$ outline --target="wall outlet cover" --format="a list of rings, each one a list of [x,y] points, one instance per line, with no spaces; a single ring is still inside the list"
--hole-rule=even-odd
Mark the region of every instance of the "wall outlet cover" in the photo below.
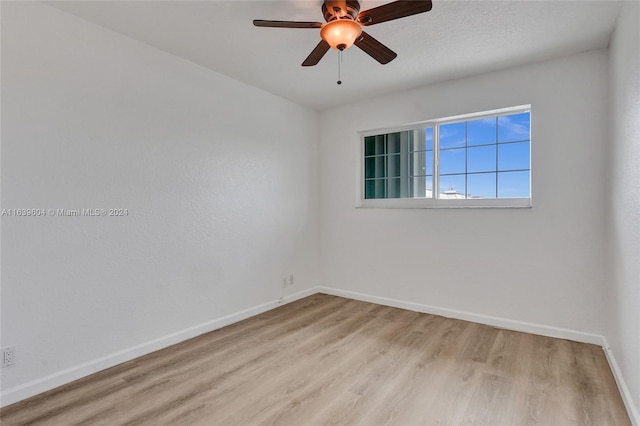
[[[15,364],[16,349],[15,346],[11,346],[13,347],[7,347],[2,349],[1,356],[1,366],[2,368],[10,366]]]

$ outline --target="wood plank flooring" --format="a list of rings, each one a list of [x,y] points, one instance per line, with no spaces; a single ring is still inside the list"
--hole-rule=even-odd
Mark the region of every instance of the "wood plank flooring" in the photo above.
[[[325,295],[317,294],[230,326],[131,361],[0,410],[1,425],[233,425],[327,425],[630,425],[629,419],[601,347],[505,330],[468,322]]]

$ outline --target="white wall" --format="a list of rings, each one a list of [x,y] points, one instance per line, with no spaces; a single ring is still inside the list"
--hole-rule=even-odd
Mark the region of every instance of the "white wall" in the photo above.
[[[73,376],[151,348],[146,343],[188,330],[196,333],[213,320],[267,303],[271,307],[282,293],[281,276],[295,273],[295,285],[287,291],[291,293],[318,286],[317,195],[317,113],[104,29],[41,3],[2,3],[2,209],[33,208],[128,208],[127,217],[2,217],[2,346],[17,345],[17,365],[2,369],[3,405],[35,390],[39,391]]]
[[[611,155],[610,173],[611,189],[608,198],[608,228],[609,233],[611,277],[605,288],[608,298],[607,326],[606,335],[628,388],[629,396],[634,402],[636,422],[640,422],[637,410],[640,406],[640,23],[640,4],[636,2],[625,2],[611,44],[611,88],[610,135],[607,140]]]
[[[325,285],[348,291],[420,304],[597,334],[603,334],[602,285],[605,281],[604,242],[605,163],[607,128],[607,50],[589,52],[560,59],[444,83],[352,104],[321,114],[320,171],[321,179],[321,247]],[[358,131],[530,103],[532,107],[532,161],[533,209],[355,209],[356,163],[358,159]]]

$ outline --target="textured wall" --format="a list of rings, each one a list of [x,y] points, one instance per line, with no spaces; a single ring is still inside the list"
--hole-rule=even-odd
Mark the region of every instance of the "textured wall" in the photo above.
[[[611,45],[611,87],[610,136],[607,140],[611,154],[608,229],[610,237],[610,263],[612,275],[605,288],[609,303],[606,334],[636,407],[636,421],[640,421],[640,416],[637,411],[640,407],[640,23],[640,3],[625,1]]]
[[[531,65],[444,83],[349,105],[321,115],[321,192],[322,196],[321,245],[325,285],[345,290],[428,305],[599,334],[603,334],[602,285],[605,279],[604,256],[605,144],[607,124],[607,52],[600,50]],[[532,104],[532,181],[533,209],[356,209],[356,163],[358,159],[358,131],[405,124],[430,119],[525,104]]]
[[[315,164],[317,113],[36,2],[2,3],[2,208],[67,209],[128,208],[127,217],[2,217],[2,346],[17,345],[18,363],[1,371],[3,391],[221,317],[274,300],[283,294],[281,276],[296,274],[291,292],[317,286],[317,168]]]

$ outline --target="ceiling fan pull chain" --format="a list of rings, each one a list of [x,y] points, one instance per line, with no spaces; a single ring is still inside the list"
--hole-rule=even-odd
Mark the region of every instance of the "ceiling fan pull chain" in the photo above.
[[[339,51],[338,52],[338,79],[337,84],[340,85],[342,84],[341,77],[341,69],[342,55],[343,51],[341,50]]]

